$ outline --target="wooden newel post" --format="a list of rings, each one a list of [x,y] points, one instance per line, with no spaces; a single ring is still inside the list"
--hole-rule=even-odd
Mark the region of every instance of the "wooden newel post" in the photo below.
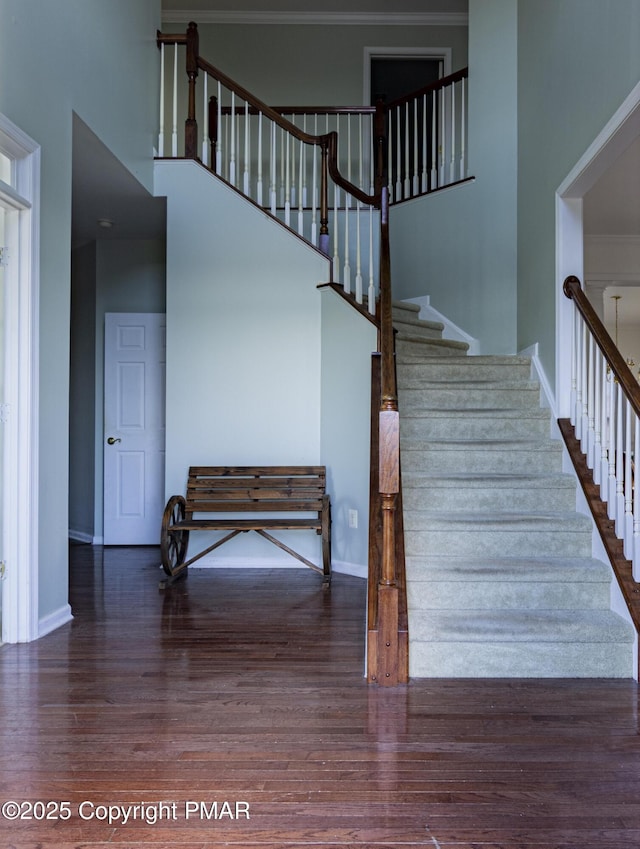
[[[196,79],[198,75],[199,40],[197,26],[194,22],[190,22],[187,29],[186,40],[186,71],[188,78],[188,99],[187,118],[185,122],[185,158],[197,159],[197,129],[195,95]]]
[[[375,166],[374,181],[374,190],[376,197],[380,197],[382,188],[387,182],[387,132],[386,109],[385,102],[381,99],[376,99],[376,111],[374,119],[374,137],[373,141],[374,147],[373,153]]]

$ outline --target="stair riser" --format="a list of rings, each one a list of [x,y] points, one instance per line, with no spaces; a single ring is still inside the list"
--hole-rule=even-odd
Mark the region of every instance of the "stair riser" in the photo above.
[[[563,512],[574,509],[576,500],[575,491],[567,488],[547,489],[542,492],[536,489],[517,488],[463,488],[463,481],[461,486],[443,487],[403,487],[403,505],[405,510],[441,510],[446,512],[461,511],[516,511],[533,512],[540,509],[541,502],[545,504],[545,510]]]
[[[488,388],[484,389],[470,388],[463,392],[454,389],[414,386],[416,387],[400,387],[398,393],[401,412],[416,410],[451,410],[472,412],[477,409],[482,410],[496,410],[498,417],[500,410],[524,409],[528,408],[539,409],[540,396],[538,388],[504,389]]]
[[[427,451],[413,450],[402,444],[402,459],[403,469],[409,472],[427,472],[432,475],[441,475],[454,474],[459,475],[480,473],[485,474],[497,473],[504,474],[549,474],[560,473],[562,469],[562,459],[560,453],[530,452],[513,450],[507,451],[498,450],[484,451],[476,449],[465,451],[439,450]]]
[[[633,663],[632,648],[627,645],[592,643],[573,644],[569,643],[541,644],[534,642],[515,645],[454,642],[450,644],[436,644],[412,643],[409,659],[409,676],[417,678],[465,677],[508,678],[627,678]]]
[[[459,353],[461,357],[465,355],[464,345],[453,345],[445,340],[427,340],[422,343],[400,338],[396,339],[396,354],[398,361],[405,358],[410,359],[415,359],[419,361],[422,359],[430,360],[434,357],[450,357],[454,354]]]
[[[394,327],[399,334],[405,334],[413,336],[420,336],[429,339],[442,339],[442,325],[433,324],[433,325],[410,322],[400,321],[394,318],[393,323]]]
[[[501,581],[466,582],[463,586],[459,581],[411,581],[408,587],[408,603],[412,611],[447,610],[520,610],[526,597],[527,609],[552,610],[569,610],[602,609],[609,604],[610,586],[608,582],[597,584],[552,583]]]
[[[489,429],[493,439],[542,439],[549,436],[550,426],[548,418],[535,417],[529,418],[524,416],[520,418],[496,419],[467,417],[462,413],[445,416],[429,415],[426,411],[424,415],[403,416],[401,420],[401,434],[403,438],[412,438],[424,440],[435,439],[474,440],[486,438]]]
[[[549,556],[559,557],[570,556],[591,557],[591,534],[583,532],[559,531],[506,531],[502,530],[460,531],[453,524],[450,531],[423,530],[419,531],[412,530],[406,534],[405,546],[407,556],[457,556],[506,557],[517,556],[532,557],[542,552]]]
[[[426,364],[410,363],[403,364],[398,370],[398,381],[403,383],[412,379],[427,380],[448,383],[475,381],[514,381],[519,380],[526,381],[530,379],[531,368],[528,362],[515,365],[492,364],[486,363],[470,366],[468,362],[469,358],[464,358],[462,363],[450,362],[443,363],[435,362]]]

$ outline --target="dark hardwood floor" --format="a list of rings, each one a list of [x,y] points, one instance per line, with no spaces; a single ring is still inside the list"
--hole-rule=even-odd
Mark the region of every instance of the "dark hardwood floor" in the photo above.
[[[323,591],[320,577],[307,570],[197,571],[165,593],[158,592],[158,551],[153,549],[71,547],[73,622],[36,643],[0,648],[1,744],[0,847],[26,849],[141,849],[145,847],[306,849],[432,847],[439,849],[547,848],[624,849],[640,846],[640,738],[638,732],[638,686],[632,681],[443,680],[416,682],[394,690],[372,689],[363,681],[365,582],[337,574],[329,592]]]

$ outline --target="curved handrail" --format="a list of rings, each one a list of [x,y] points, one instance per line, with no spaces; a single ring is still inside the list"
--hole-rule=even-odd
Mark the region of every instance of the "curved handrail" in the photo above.
[[[573,300],[579,312],[610,367],[614,376],[622,388],[634,411],[640,418],[640,387],[624,358],[620,352],[587,298],[582,289],[580,281],[575,275],[569,275],[563,283],[563,290],[566,297]]]
[[[423,87],[392,101],[387,104],[387,108],[393,108],[414,100],[424,95],[438,90],[460,81],[468,78],[468,68],[464,68]]]

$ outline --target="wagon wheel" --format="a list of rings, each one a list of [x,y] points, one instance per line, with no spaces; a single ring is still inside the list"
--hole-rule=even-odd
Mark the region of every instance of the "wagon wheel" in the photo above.
[[[183,521],[185,516],[185,498],[180,495],[174,495],[169,500],[165,508],[162,521],[161,536],[161,553],[162,565],[166,574],[173,576],[181,570],[186,555],[189,537],[189,530],[173,529],[176,524]]]

